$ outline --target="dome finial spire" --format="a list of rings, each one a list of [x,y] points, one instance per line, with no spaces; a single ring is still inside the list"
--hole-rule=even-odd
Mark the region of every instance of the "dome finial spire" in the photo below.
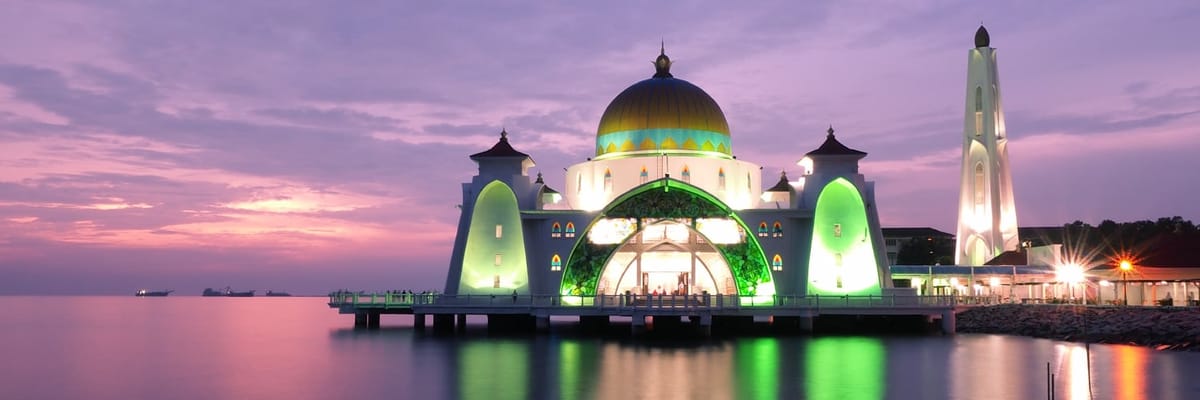
[[[660,41],[660,54],[654,62],[656,73],[652,76],[655,78],[669,78],[673,77],[669,70],[672,64],[672,62],[665,53],[665,40]]]
[[[831,137],[833,136],[835,131],[831,124],[830,125],[827,131],[828,136]]]
[[[500,132],[500,136],[502,140],[506,140],[507,135],[506,128],[502,126],[502,131]]]

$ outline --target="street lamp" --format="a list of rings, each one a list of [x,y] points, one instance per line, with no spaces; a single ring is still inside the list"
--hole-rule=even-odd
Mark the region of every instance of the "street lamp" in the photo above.
[[[1064,264],[1059,266],[1056,272],[1057,280],[1066,284],[1070,292],[1071,299],[1074,300],[1074,285],[1083,282],[1085,278],[1083,268],[1081,265],[1074,263]],[[1086,304],[1086,292],[1083,296]]]
[[[1119,268],[1121,272],[1124,296],[1124,305],[1128,306],[1128,289],[1127,276],[1128,272],[1132,270],[1132,263],[1128,260],[1121,260],[1119,264]]]

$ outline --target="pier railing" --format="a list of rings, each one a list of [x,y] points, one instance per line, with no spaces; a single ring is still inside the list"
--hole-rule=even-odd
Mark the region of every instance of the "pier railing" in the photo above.
[[[633,294],[582,296],[558,295],[465,295],[419,294],[399,292],[378,292],[374,293],[339,291],[329,294],[329,306],[334,307],[352,306],[362,308],[467,307],[505,308],[510,307],[530,308],[593,307],[607,309],[688,309],[793,308],[815,309],[826,308],[890,308],[913,307],[953,307],[964,303],[956,296],[867,295],[863,296],[786,296],[782,295],[762,296],[719,295],[715,294],[667,295],[639,295]]]

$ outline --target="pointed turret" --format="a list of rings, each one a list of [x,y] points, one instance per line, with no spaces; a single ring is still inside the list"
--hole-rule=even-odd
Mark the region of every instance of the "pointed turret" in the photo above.
[[[562,195],[557,191],[546,185],[541,172],[539,172],[534,183],[534,187],[538,190],[539,196],[539,201],[538,208],[541,209],[547,204],[556,204],[561,201]]]
[[[968,50],[968,79],[964,103],[963,149],[955,263],[962,265],[982,265],[1005,251],[1018,249],[1017,222],[1007,148],[1007,137],[995,49],[990,47],[990,34],[981,25],[975,36],[975,48]]]
[[[981,24],[974,36],[975,48],[990,47],[990,37],[988,32],[985,27]]]
[[[827,135],[825,141],[816,149],[807,153],[809,157],[818,156],[850,156],[855,157],[855,160],[865,157],[867,153],[850,148],[839,142],[834,135],[835,130],[830,126],[827,131]]]
[[[498,142],[489,149],[485,151],[471,155],[470,159],[479,163],[480,175],[484,175],[488,172],[493,172],[503,175],[525,175],[528,168],[536,165],[530,156],[513,148],[507,139],[508,133],[502,129]]]
[[[766,190],[769,192],[791,192],[795,190],[791,185],[788,179],[785,171],[781,171],[781,176],[779,181],[772,187]]]

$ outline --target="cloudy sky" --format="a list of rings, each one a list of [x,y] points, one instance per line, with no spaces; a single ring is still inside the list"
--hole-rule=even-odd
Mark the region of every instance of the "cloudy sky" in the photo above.
[[[767,175],[796,170],[795,161],[819,144],[831,123],[844,143],[870,153],[862,169],[875,182],[884,226],[928,226],[954,232],[967,54],[980,21],[988,27],[998,54],[1019,220],[1024,226],[1181,216],[1199,221],[1200,115],[1200,3],[1191,1],[1109,2],[598,2],[530,3],[480,2],[122,1],[84,2],[1,0],[0,31],[0,293],[128,293],[138,288],[172,288],[191,295],[208,286],[318,293],[331,289],[441,288],[464,182],[475,172],[467,155],[489,148],[503,126],[518,149],[532,155],[552,187],[563,188],[562,168],[592,156],[596,126],[607,103],[626,86],[650,76],[661,39],[675,63],[672,73],[707,90],[725,110],[738,158],[761,164]]]

